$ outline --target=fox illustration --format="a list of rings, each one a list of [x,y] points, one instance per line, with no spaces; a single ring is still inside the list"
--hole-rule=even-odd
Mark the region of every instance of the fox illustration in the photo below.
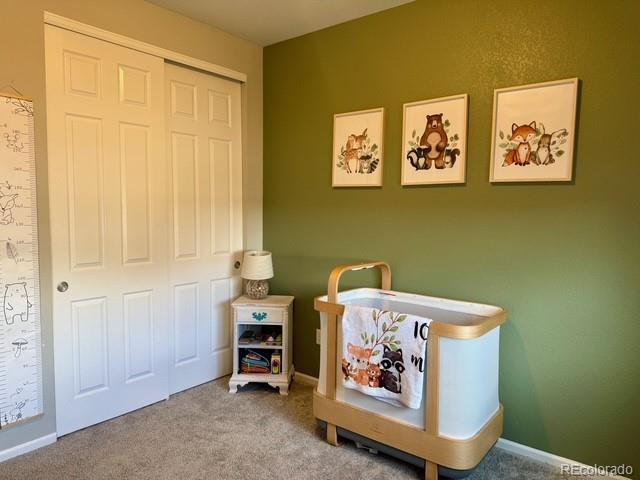
[[[514,164],[523,166],[530,164],[531,158],[531,146],[529,142],[537,135],[536,126],[536,122],[532,121],[529,125],[518,125],[514,123],[512,125],[511,141],[518,143],[517,147],[508,151],[503,163],[503,167]]]
[[[348,344],[348,352],[350,360],[350,368],[351,378],[357,383],[361,385],[368,386],[369,384],[369,375],[367,372],[369,365],[369,360],[372,353],[372,349],[363,347],[349,343]]]
[[[364,147],[364,144],[367,138],[367,129],[366,127],[361,135],[349,134],[345,149],[344,147],[341,152],[344,156],[344,161],[347,173],[364,173],[362,169],[362,162],[360,158],[360,155]],[[351,169],[350,164],[351,160],[355,161],[355,166],[354,170]]]

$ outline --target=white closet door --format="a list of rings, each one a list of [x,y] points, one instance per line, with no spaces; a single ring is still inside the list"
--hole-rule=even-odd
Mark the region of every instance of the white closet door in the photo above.
[[[232,351],[230,301],[241,293],[239,262],[242,254],[242,202],[241,111],[241,92],[239,83],[168,64],[165,71],[167,114],[167,151],[170,158],[172,213],[172,233],[170,237],[170,293],[171,337],[170,392],[174,393],[231,373],[232,367]]]
[[[47,25],[45,34],[46,52],[48,150],[54,293],[53,297],[54,319],[57,431],[60,436],[166,398],[168,394],[168,273],[167,244],[168,210],[164,125],[164,63],[162,59]]]

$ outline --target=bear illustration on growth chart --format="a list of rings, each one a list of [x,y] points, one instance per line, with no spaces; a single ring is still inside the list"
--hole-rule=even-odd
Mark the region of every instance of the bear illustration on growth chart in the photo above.
[[[12,283],[5,286],[3,306],[5,322],[9,325],[13,324],[17,319],[23,322],[28,321],[29,310],[32,306],[28,299],[25,281],[19,283]]]

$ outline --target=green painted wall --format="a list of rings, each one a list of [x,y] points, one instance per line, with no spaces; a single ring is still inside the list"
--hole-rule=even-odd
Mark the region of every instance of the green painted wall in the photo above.
[[[294,359],[297,370],[316,376],[319,351],[314,338],[319,322],[311,300],[326,291],[327,276],[334,265],[348,260],[383,259],[392,264],[394,289],[496,304],[509,309],[509,322],[501,334],[500,394],[506,412],[504,438],[590,464],[633,464],[640,471],[637,443],[640,399],[640,160],[637,149],[640,66],[640,1],[601,1],[540,1],[514,8],[511,1],[453,1],[420,1],[265,48],[265,126],[264,191],[265,247],[273,252],[276,272],[271,289],[296,296]],[[493,89],[572,77],[581,79],[574,183],[568,184],[491,185],[488,181]],[[402,103],[465,92],[470,94],[467,175],[465,186],[400,187]],[[385,106],[385,146],[384,187],[376,189],[331,189],[332,117],[334,113]],[[361,272],[348,277],[353,287],[376,280]]]

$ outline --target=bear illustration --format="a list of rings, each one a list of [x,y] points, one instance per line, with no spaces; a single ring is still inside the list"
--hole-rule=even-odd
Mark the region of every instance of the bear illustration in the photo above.
[[[444,158],[445,150],[448,144],[448,137],[443,125],[442,118],[444,114],[440,113],[441,114],[427,115],[427,124],[424,132],[420,140],[420,147],[426,151],[426,169],[429,169],[435,162],[435,168],[440,169],[446,168]]]
[[[5,322],[9,325],[14,323],[17,318],[24,323],[28,320],[29,310],[32,306],[28,299],[28,296],[25,282],[5,284],[4,303],[3,301]]]

